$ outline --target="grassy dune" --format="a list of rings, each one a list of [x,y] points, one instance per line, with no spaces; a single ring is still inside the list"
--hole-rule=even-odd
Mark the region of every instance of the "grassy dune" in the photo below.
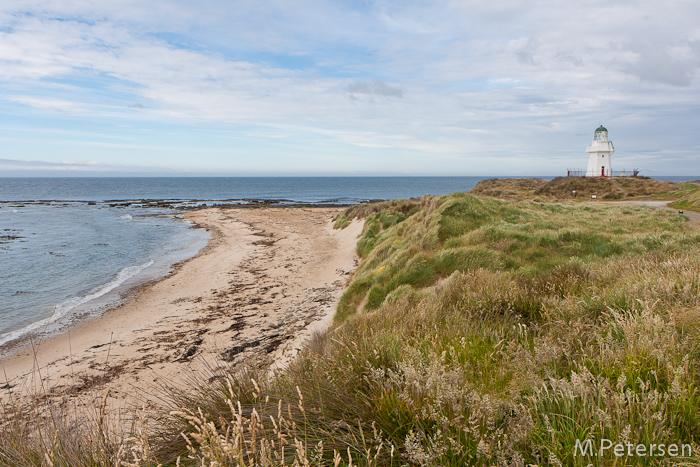
[[[695,204],[697,210],[700,197],[700,186],[690,183],[665,182],[643,177],[610,178],[592,177],[557,177],[551,180],[524,178],[494,179],[480,181],[470,192],[470,194],[522,201],[528,199],[538,201],[558,201],[562,200],[583,201],[589,201],[593,195],[599,200],[626,200],[651,199],[672,201],[676,199],[686,199]]]
[[[677,201],[675,201],[669,206],[679,209],[685,209],[695,211],[700,211],[700,184],[696,183],[684,183],[682,190],[679,191]]]
[[[355,217],[365,218],[365,229],[356,247],[362,261],[340,303],[335,328],[314,338],[308,349],[284,372],[271,378],[262,369],[240,374],[213,374],[188,391],[171,391],[171,406],[150,434],[121,439],[93,424],[92,438],[77,438],[73,431],[45,429],[40,436],[26,436],[27,430],[5,430],[0,448],[0,461],[8,465],[111,465],[87,459],[96,452],[128,465],[275,465],[480,466],[695,465],[700,463],[700,366],[700,231],[690,229],[678,213],[627,206],[568,205],[525,201],[515,203],[458,193],[450,195],[351,207],[335,220],[340,229]],[[575,455],[576,443],[591,439],[597,452],[602,440],[656,446],[689,445],[691,456],[616,456],[611,448],[601,457]],[[76,443],[85,447],[80,455],[68,449]]]

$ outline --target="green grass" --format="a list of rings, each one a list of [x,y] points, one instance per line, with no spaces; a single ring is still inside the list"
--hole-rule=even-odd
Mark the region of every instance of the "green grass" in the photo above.
[[[546,274],[555,269],[575,266],[582,262],[594,262],[599,259],[640,255],[656,251],[683,248],[675,233],[682,228],[683,220],[677,216],[634,207],[596,207],[576,205],[571,206],[524,203],[515,206],[502,201],[460,194],[432,199],[424,209],[409,216],[392,216],[389,209],[368,216],[363,235],[358,242],[358,253],[364,260],[341,303],[339,315],[341,319],[357,308],[376,309],[384,298],[402,284],[422,288],[456,271],[464,272],[480,268],[502,271],[529,277]],[[394,219],[394,223],[383,226],[379,220],[381,216]]]
[[[694,211],[700,211],[700,185],[689,183],[682,183],[682,190],[677,195],[679,199],[668,205],[677,209],[682,209]]]
[[[344,342],[345,329],[366,329],[366,334],[353,333],[352,341],[372,342],[368,348],[382,347],[374,336],[382,332],[399,337],[402,344],[399,361],[388,364],[411,376],[383,395],[401,412],[400,423],[407,425],[393,440],[415,465],[491,465],[499,459],[543,465],[586,465],[593,460],[573,457],[576,439],[630,439],[637,443],[699,442],[698,366],[689,356],[698,356],[697,332],[676,325],[698,301],[699,234],[688,229],[679,215],[626,206],[551,205],[536,203],[506,204],[500,201],[458,194],[422,201],[422,209],[387,229],[367,229],[373,245],[362,250],[363,261],[342,301],[338,318],[345,323],[333,338]],[[656,465],[662,460],[651,458],[616,458],[609,451],[607,461],[623,465]],[[456,429],[445,420],[479,421]],[[482,411],[486,399],[490,410]]]

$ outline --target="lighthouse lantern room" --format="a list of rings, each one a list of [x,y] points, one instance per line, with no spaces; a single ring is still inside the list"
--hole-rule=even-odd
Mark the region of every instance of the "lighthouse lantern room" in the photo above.
[[[614,148],[612,142],[608,140],[608,133],[606,128],[601,125],[594,131],[594,139],[586,149],[589,159],[586,174],[587,177],[607,177],[612,176],[611,157],[614,152]]]

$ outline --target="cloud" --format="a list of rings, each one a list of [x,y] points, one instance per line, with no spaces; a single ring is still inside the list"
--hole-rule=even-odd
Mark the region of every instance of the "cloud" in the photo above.
[[[100,161],[73,161],[67,160],[58,162],[42,160],[22,160],[0,159],[0,172],[5,176],[57,176],[61,177],[80,176],[121,176],[176,175],[197,172],[191,168],[170,168],[156,167],[143,164],[129,164],[107,163]],[[200,173],[207,172],[200,169]]]
[[[345,89],[349,94],[364,94],[380,96],[402,98],[403,96],[403,91],[397,88],[388,85],[380,79],[374,79],[369,81],[355,81],[347,85]]]
[[[33,160],[22,160],[0,159],[0,169],[7,170],[19,170],[37,168],[47,170],[64,171],[68,170],[75,171],[91,171],[107,172],[117,170],[143,170],[145,166],[135,166],[115,164],[109,164],[99,161],[72,161],[68,160],[64,161],[56,162]]]
[[[700,65],[700,42],[694,41],[688,41],[683,44],[672,46],[665,44],[635,44],[629,48],[637,54],[637,61],[628,66],[627,71],[645,81],[681,87],[687,87],[691,85]]]
[[[495,159],[520,154],[540,157],[545,151],[575,151],[589,142],[580,138],[604,120],[613,135],[631,135],[628,144],[660,146],[651,136],[662,118],[683,133],[681,138],[663,142],[669,151],[700,145],[690,122],[697,121],[700,55],[699,3],[675,0],[665,9],[652,1],[593,0],[587,4],[561,2],[555,9],[546,3],[456,1],[452,0],[350,2],[254,0],[205,0],[196,6],[184,0],[94,2],[86,0],[11,0],[0,4],[0,102],[6,104],[0,123],[23,115],[29,122],[50,115],[55,128],[90,123],[95,134],[112,135],[115,125],[145,129],[152,139],[167,132],[151,131],[151,127],[182,125],[183,140],[199,141],[194,135],[204,125],[217,126],[223,133],[239,133],[240,143],[269,154],[285,150],[281,142],[300,141],[338,151],[378,151],[370,154],[387,154],[387,166],[395,162],[389,150],[421,153],[425,159],[460,153],[466,159],[486,154]],[[210,166],[239,163],[201,154],[198,144],[182,147]],[[142,148],[165,145],[139,134],[132,135]],[[228,151],[223,139],[212,141],[211,155]],[[108,164],[115,156],[94,146],[95,156]],[[317,163],[301,158],[299,165]]]
[[[23,96],[19,95],[10,97],[12,101],[39,109],[59,111],[78,112],[85,112],[88,106],[82,103],[69,100],[49,97],[31,96]]]
[[[111,172],[118,168],[122,170],[125,168],[106,164],[96,161],[75,162],[73,161],[53,162],[30,160],[22,160],[0,159],[0,170],[7,171],[14,171],[37,170],[60,172],[70,171],[87,172]]]

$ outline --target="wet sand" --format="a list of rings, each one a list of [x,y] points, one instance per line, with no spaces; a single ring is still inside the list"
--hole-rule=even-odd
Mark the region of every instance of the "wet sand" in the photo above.
[[[91,406],[100,401],[109,388],[107,404],[111,409],[130,410],[134,406],[157,405],[164,384],[185,387],[196,374],[208,375],[211,368],[228,368],[256,362],[281,367],[292,358],[312,331],[329,325],[349,275],[358,264],[354,248],[363,223],[356,221],[344,230],[332,229],[331,217],[341,209],[288,207],[255,209],[233,208],[210,208],[189,213],[184,216],[212,232],[212,241],[197,256],[176,267],[176,271],[165,279],[142,288],[134,299],[70,331],[29,347],[0,362],[3,371],[0,395],[6,403],[17,396],[22,401],[32,394],[66,403]]]

